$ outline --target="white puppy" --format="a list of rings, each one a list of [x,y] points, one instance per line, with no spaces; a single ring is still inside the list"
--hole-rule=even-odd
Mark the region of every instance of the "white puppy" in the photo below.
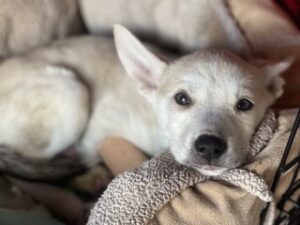
[[[0,67],[0,112],[1,116],[0,133],[0,170],[15,175],[34,179],[53,178],[65,175],[78,168],[75,161],[69,160],[63,161],[49,160],[67,149],[75,150],[81,154],[86,164],[93,165],[98,161],[97,151],[103,139],[109,136],[118,136],[127,139],[151,156],[169,149],[180,163],[193,167],[205,174],[217,175],[229,168],[240,166],[247,156],[247,146],[252,136],[267,110],[282,93],[283,79],[278,75],[289,67],[291,60],[287,60],[262,68],[255,67],[227,52],[215,50],[208,50],[194,53],[170,62],[165,62],[146,49],[137,39],[124,28],[115,26],[115,40],[118,53],[125,70],[120,63],[111,40],[98,37],[82,37],[58,42],[51,45],[3,62]]]
[[[188,165],[207,175],[218,175],[230,168],[240,166],[245,160],[247,156],[247,148],[251,138],[266,112],[266,111],[283,92],[282,88],[284,81],[279,75],[289,67],[292,61],[291,59],[263,68],[258,68],[247,63],[236,56],[227,52],[215,50],[202,51],[191,54],[169,63],[164,62],[150,52],[135,38],[126,30],[120,26],[115,26],[115,38],[118,54],[128,74],[135,82],[140,92],[153,106],[163,134],[158,140],[166,140],[168,147],[179,163]]]

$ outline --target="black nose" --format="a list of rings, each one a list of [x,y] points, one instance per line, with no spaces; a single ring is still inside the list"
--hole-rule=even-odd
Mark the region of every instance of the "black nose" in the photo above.
[[[227,146],[226,142],[220,138],[212,135],[202,135],[198,137],[194,144],[196,151],[200,153],[202,157],[208,160],[209,161],[220,158],[220,156],[226,152]]]

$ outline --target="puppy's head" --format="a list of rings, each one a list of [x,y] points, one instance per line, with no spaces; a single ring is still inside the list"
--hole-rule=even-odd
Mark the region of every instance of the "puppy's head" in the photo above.
[[[218,175],[228,169],[240,166],[245,160],[248,154],[247,150],[250,140],[268,108],[283,92],[283,80],[279,75],[290,66],[291,60],[284,61],[262,68],[255,67],[245,62],[236,56],[227,52],[215,50],[198,52],[188,55],[170,63],[164,62],[149,51],[131,34],[124,28],[115,25],[115,42],[120,59],[129,76],[136,82],[140,93],[151,102],[157,114],[157,118],[162,126],[165,136],[169,144],[172,153],[178,162],[190,166],[207,175]]]

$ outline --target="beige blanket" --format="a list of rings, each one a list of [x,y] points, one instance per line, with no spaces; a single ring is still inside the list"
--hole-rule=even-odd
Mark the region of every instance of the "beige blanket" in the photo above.
[[[255,157],[242,169],[233,169],[219,177],[209,178],[201,175],[193,170],[177,164],[168,153],[151,160],[136,169],[125,173],[114,180],[96,204],[89,219],[89,225],[112,224],[124,224],[179,225],[211,225],[215,224],[234,225],[250,225],[259,224],[259,215],[264,206],[266,201],[271,201],[272,197],[268,191],[268,185],[270,186],[278,165],[293,122],[294,113],[284,112],[277,121],[267,116],[254,137],[249,152]],[[276,202],[285,190],[290,172],[282,179],[281,188],[275,195]],[[296,143],[293,147],[291,158],[300,153],[300,133],[296,139]],[[266,221],[271,223],[273,218]],[[278,128],[275,127],[279,122]]]
[[[133,0],[80,0],[83,18],[87,27],[91,33],[111,33],[113,24],[120,23],[132,31],[172,47],[174,46],[186,52],[194,51],[195,49],[199,49],[211,47],[225,47],[240,53],[248,51],[248,46],[244,37],[234,20],[231,16],[226,5],[226,1],[220,0],[190,0],[186,1],[178,0],[149,0],[145,1]]]
[[[45,44],[52,40],[61,38],[71,34],[78,33],[82,30],[82,25],[77,0],[0,0],[0,58],[23,52],[33,47]]]

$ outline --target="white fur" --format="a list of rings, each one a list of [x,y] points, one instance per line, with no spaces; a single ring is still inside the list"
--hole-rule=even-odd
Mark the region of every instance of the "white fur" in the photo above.
[[[33,157],[52,157],[64,149],[70,146],[74,140],[79,138],[82,132],[88,116],[85,110],[82,110],[88,96],[86,90],[80,83],[76,82],[76,78],[72,72],[65,69],[51,66],[37,68],[35,71],[25,67],[21,68],[21,72],[12,70],[10,76],[2,77],[1,81],[0,100],[1,123],[0,130],[0,143],[5,146],[8,146],[25,155]],[[0,71],[2,75],[6,73],[6,66],[3,66]]]
[[[205,169],[197,168],[195,169],[204,175],[209,176],[218,176],[227,171],[229,169],[225,168],[211,169]]]
[[[160,59],[145,61],[138,60],[148,55],[155,56],[149,52],[145,53],[145,49],[134,36],[119,26],[115,26],[115,37],[118,53],[125,68],[138,86],[146,86],[150,79],[154,79],[156,84],[147,92],[142,92],[153,106],[159,122],[162,127],[164,136],[168,143],[168,147],[179,162],[193,167],[207,175],[218,175],[227,169],[241,165],[247,157],[247,147],[252,136],[267,110],[282,93],[283,82],[277,82],[281,79],[279,75],[291,65],[291,59],[263,68],[255,67],[243,61],[236,56],[224,51],[208,50],[188,55],[169,64],[164,64]],[[204,169],[208,162],[194,149],[194,144],[199,136],[205,134],[214,135],[225,140],[227,144],[227,151],[218,159],[212,163],[220,169]],[[181,91],[187,92],[193,103],[186,107],[175,104],[174,96]],[[254,103],[254,107],[246,112],[237,111],[236,106],[240,99],[247,99]],[[130,73],[135,70],[139,70],[139,73]],[[159,74],[153,69],[158,67]]]

